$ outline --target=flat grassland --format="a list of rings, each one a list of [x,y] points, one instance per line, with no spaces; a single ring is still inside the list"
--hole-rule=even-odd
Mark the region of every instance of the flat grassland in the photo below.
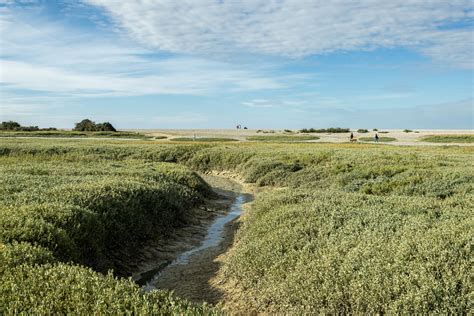
[[[0,130],[0,137],[39,137],[44,138],[48,137],[55,138],[119,138],[142,139],[150,138],[149,137],[137,132],[129,132],[125,131],[111,132],[104,131],[96,132],[85,132],[65,130],[49,131],[8,131]]]
[[[116,259],[120,252],[137,250],[144,240],[161,238],[186,226],[189,210],[211,195],[210,188],[197,173],[230,171],[261,190],[251,208],[244,216],[233,247],[226,254],[213,283],[216,291],[222,293],[222,308],[231,312],[342,313],[469,313],[473,290],[471,265],[474,229],[474,147],[420,146],[404,147],[379,144],[344,144],[239,142],[220,144],[156,142],[146,141],[95,141],[31,139],[0,139],[0,313],[62,313],[73,311],[83,313],[185,313],[199,314],[220,313],[220,309],[174,297],[164,290],[144,294],[132,282],[104,272],[111,268],[120,273],[120,261]]]

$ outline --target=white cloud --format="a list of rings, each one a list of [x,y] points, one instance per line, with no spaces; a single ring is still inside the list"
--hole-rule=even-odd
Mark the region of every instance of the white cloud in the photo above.
[[[177,94],[200,95],[239,91],[251,91],[283,88],[290,79],[271,75],[264,67],[247,67],[224,62],[211,61],[203,58],[185,57],[148,58],[151,51],[137,47],[120,39],[110,39],[105,36],[86,34],[46,21],[36,20],[30,16],[15,14],[13,10],[4,10],[0,16],[0,75],[1,91],[28,90],[57,94],[55,95],[84,97],[93,96],[127,96],[153,94]]]
[[[240,51],[296,57],[338,51],[366,50],[381,47],[407,47],[422,52],[437,61],[461,67],[470,68],[474,66],[474,53],[472,45],[473,29],[449,27],[455,23],[474,18],[474,3],[469,0],[395,0],[391,1],[369,0],[338,0],[330,1],[290,0],[272,1],[262,0],[228,1],[203,0],[199,1],[152,0],[144,1],[83,0],[87,3],[104,8],[112,17],[120,27],[136,40],[149,47],[171,52],[199,54],[216,54]]]

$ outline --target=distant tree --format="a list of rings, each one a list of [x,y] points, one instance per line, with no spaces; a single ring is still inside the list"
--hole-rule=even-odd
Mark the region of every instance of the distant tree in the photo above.
[[[21,125],[17,122],[12,121],[8,121],[6,122],[2,122],[0,125],[0,129],[3,130],[17,130],[21,128]]]
[[[116,132],[116,130],[112,124],[108,122],[106,122],[102,123],[96,124],[97,130],[100,131],[107,131]]]
[[[85,119],[80,122],[75,124],[75,128],[72,130],[77,131],[97,131],[97,125],[92,121],[88,119]]]

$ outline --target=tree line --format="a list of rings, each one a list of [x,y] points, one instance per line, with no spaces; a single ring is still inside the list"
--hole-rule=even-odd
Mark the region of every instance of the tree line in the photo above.
[[[89,119],[85,119],[75,124],[73,131],[102,131],[115,132],[117,131],[112,124],[108,122],[98,123],[94,122]],[[0,124],[0,130],[9,131],[54,131],[58,129],[53,127],[45,128],[40,128],[37,126],[23,126],[19,123],[14,121],[5,121]]]

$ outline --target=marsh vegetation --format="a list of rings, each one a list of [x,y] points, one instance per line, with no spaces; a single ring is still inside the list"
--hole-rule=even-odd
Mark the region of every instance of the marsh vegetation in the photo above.
[[[191,209],[202,204],[212,193],[209,186],[196,172],[229,171],[256,187],[266,189],[258,194],[236,237],[236,241],[219,270],[219,290],[228,294],[222,306],[232,311],[235,306],[246,306],[247,311],[304,313],[468,313],[472,288],[470,281],[474,199],[473,149],[469,147],[402,147],[381,145],[261,143],[191,144],[136,142],[120,142],[31,139],[2,139],[0,145],[0,312],[61,313],[80,311],[85,313],[122,312],[191,313],[218,313],[218,309],[173,296],[162,290],[145,294],[135,284],[119,277],[124,274],[118,253],[137,250],[143,241],[162,238],[186,226]],[[114,275],[106,273],[112,267]]]

